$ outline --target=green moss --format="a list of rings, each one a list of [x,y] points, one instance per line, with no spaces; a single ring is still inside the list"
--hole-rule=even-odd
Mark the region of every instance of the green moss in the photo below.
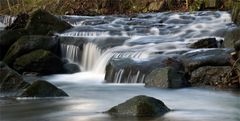
[[[38,50],[34,51],[28,54],[22,56],[16,60],[18,65],[22,65],[23,66],[33,62],[33,61],[43,58],[50,56],[52,56],[51,52],[50,51],[42,50]]]

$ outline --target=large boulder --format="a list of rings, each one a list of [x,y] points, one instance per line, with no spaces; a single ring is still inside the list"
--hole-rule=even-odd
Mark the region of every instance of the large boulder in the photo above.
[[[41,35],[52,34],[56,32],[62,32],[68,29],[72,28],[72,26],[66,22],[61,20],[55,16],[51,14],[46,11],[39,9],[38,9],[31,15],[29,20],[26,26],[26,29],[31,33],[29,34],[36,35]]]
[[[32,85],[25,89],[25,90],[21,95],[21,97],[57,97],[68,96],[67,93],[48,82],[43,80],[38,80],[34,82],[33,81]]]
[[[17,95],[20,91],[24,91],[22,90],[30,85],[30,84],[24,81],[20,74],[19,74],[15,71],[7,66],[5,63],[1,62],[0,63],[0,92],[17,92]],[[15,94],[14,96],[16,96]]]
[[[201,49],[197,50],[193,50],[183,54],[180,58],[185,68],[185,71],[189,73],[190,73],[194,70],[202,66],[226,66],[230,65],[231,54],[229,53],[233,52],[233,49]]]
[[[27,31],[23,29],[18,29],[20,30],[7,30],[0,32],[0,59],[1,61],[11,45],[15,42],[22,36],[27,34]]]
[[[42,49],[49,50],[53,52],[56,52],[58,48],[58,40],[53,37],[43,36],[39,36],[35,35],[33,36],[24,36],[22,37],[10,47],[3,60],[6,63],[11,66],[15,59],[25,54],[38,49]]]
[[[163,68],[159,68],[154,70],[148,75],[147,76],[145,80],[145,85],[146,87],[150,87],[167,88],[179,88],[188,86],[188,84],[185,78],[184,70],[178,70],[173,68],[167,67]]]
[[[139,95],[141,96],[136,96],[128,100],[127,101],[116,106],[115,106],[106,112],[109,114],[115,116],[122,116],[139,117],[152,117],[161,116],[170,111],[170,109],[161,101],[152,97],[145,96],[143,95]]]
[[[239,88],[239,84],[238,82],[236,83],[232,82],[232,80],[230,80],[230,78],[232,75],[232,67],[230,66],[203,66],[205,67],[201,67],[193,71],[191,75],[191,79],[189,81],[192,87],[193,86],[202,87],[211,86],[219,88]]]
[[[16,59],[16,60],[13,66],[14,68],[15,69],[20,72],[34,72],[42,74],[49,74],[62,73],[63,71],[63,64],[60,58],[55,55],[49,51],[43,50],[39,49],[41,50],[36,50],[22,56]]]
[[[235,29],[228,31],[227,32],[224,38],[224,47],[229,48],[234,48],[234,44],[238,41],[240,40],[240,28],[235,28]]]

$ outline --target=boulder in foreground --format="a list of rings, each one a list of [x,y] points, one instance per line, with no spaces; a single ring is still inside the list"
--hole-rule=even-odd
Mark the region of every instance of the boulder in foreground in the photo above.
[[[34,82],[33,83],[33,84],[27,88],[26,89],[22,94],[21,96],[24,97],[55,97],[68,96],[64,91],[60,89],[48,82],[43,80],[38,80]]]
[[[161,116],[170,111],[170,109],[161,101],[152,97],[145,96],[143,95],[139,95],[141,96],[136,96],[128,100],[127,101],[116,106],[107,111],[108,114],[115,116],[122,116],[139,117],[152,117]]]

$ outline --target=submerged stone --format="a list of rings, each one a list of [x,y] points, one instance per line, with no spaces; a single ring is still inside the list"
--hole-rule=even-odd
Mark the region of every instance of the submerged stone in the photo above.
[[[109,114],[115,116],[122,116],[139,117],[154,117],[161,116],[170,111],[170,109],[161,101],[152,97],[145,96],[143,95],[138,95],[140,96],[136,96],[128,100],[127,101],[116,106],[115,106],[106,112]]]

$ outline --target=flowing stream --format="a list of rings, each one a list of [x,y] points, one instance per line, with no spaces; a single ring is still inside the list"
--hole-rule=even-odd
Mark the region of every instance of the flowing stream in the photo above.
[[[148,61],[155,58],[160,54],[170,55],[173,53],[189,50],[188,45],[193,42],[202,38],[216,37],[218,41],[222,39],[226,30],[235,27],[231,22],[230,14],[226,12],[213,12],[205,11],[193,13],[162,13],[140,14],[131,18],[124,16],[97,16],[93,17],[85,16],[61,16],[60,18],[72,24],[74,28],[62,33],[57,34],[61,39],[62,56],[70,62],[79,65],[82,71],[74,74],[62,74],[40,77],[49,81],[69,94],[71,97],[63,98],[17,98],[17,99],[5,97],[0,93],[0,121],[240,121],[240,92],[195,88],[169,89],[145,88],[143,83],[146,76],[139,71],[125,83],[120,84],[124,69],[120,70],[114,74],[114,83],[104,83],[105,70],[106,66],[111,59],[125,59],[129,58],[137,62],[141,62]],[[159,118],[135,118],[111,117],[103,112],[116,105],[136,95],[146,95],[154,97],[163,101],[172,111]],[[3,22],[11,19],[2,17],[0,20],[0,27],[9,24]]]

